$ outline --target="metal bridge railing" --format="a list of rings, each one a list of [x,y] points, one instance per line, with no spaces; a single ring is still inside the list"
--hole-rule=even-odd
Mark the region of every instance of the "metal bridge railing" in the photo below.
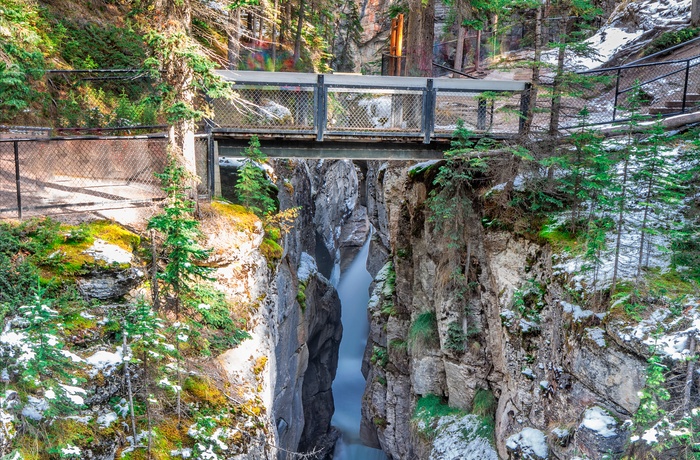
[[[368,76],[336,74],[330,75],[221,71],[221,75],[232,82],[240,98],[232,102],[219,100],[213,101],[212,133],[262,133],[274,135],[315,135],[317,141],[323,141],[325,136],[363,138],[385,137],[421,139],[425,144],[438,137],[450,137],[460,119],[475,132],[513,134],[519,133],[523,99],[528,85],[524,82]]]

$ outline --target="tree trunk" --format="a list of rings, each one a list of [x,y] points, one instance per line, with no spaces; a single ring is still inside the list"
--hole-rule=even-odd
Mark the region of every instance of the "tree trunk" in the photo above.
[[[457,39],[455,57],[453,67],[455,70],[462,71],[463,65],[464,48],[465,34],[465,28],[462,24],[464,18],[462,12],[462,1],[456,3],[457,12],[457,16],[456,21],[458,29],[457,34]],[[455,77],[459,76],[455,73]]]
[[[234,70],[237,68],[240,57],[240,40],[241,36],[240,32],[241,26],[241,14],[240,7],[229,11],[228,20],[229,18],[228,43],[228,70]]]
[[[700,26],[700,0],[692,0],[691,11],[691,26],[696,27]]]
[[[534,46],[535,46],[533,67],[532,68],[532,81],[529,92],[529,104],[527,113],[523,127],[523,133],[527,136],[530,132],[534,117],[537,100],[539,82],[540,76],[541,48],[543,13],[544,6],[540,5],[537,10],[536,18]]]
[[[433,49],[434,39],[435,5],[435,0],[409,0],[409,10],[407,44],[407,63],[406,76],[424,76],[428,77],[432,76]]]
[[[297,27],[294,46],[294,53],[293,62],[295,66],[298,62],[300,57],[301,41],[301,36],[303,24],[304,16],[305,0],[301,0],[299,10]]]
[[[180,53],[189,47],[191,34],[191,14],[192,10],[190,0],[173,1],[169,0],[155,0],[155,11],[160,12],[155,30],[163,35],[162,48],[155,50],[161,62],[161,77],[169,89],[165,103],[170,106],[177,104],[193,109],[195,100],[195,90],[193,86],[194,72],[188,61],[180,57]],[[194,140],[194,121],[187,117],[181,117],[171,122],[168,132],[168,152],[179,160],[191,175],[196,176],[196,170]]]
[[[557,134],[559,124],[561,107],[562,89],[561,87],[564,70],[564,66],[566,50],[566,37],[568,18],[565,18],[562,22],[561,26],[564,30],[560,30],[560,45],[558,50],[557,71],[554,79],[553,86],[552,111],[551,112],[549,132],[552,135]]]
[[[276,71],[277,51],[277,37],[276,39],[277,31],[278,5],[278,0],[275,0],[274,2],[272,24],[271,38],[272,64],[272,72]]]

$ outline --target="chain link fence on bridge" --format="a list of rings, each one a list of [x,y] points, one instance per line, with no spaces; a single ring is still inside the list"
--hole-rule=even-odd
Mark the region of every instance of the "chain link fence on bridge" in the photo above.
[[[234,85],[233,89],[238,95],[237,100],[216,99],[211,103],[214,115],[212,121],[215,126],[220,127],[266,132],[272,129],[281,127],[286,130],[297,130],[301,132],[313,132],[315,119],[315,86],[311,85],[285,86],[249,85]]]

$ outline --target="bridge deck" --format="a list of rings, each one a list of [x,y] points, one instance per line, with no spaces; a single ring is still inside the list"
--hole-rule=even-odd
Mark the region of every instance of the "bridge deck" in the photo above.
[[[333,140],[403,139],[426,144],[450,137],[457,126],[458,120],[462,120],[467,128],[478,134],[487,132],[498,135],[512,135],[519,132],[524,108],[527,83],[514,81],[474,80],[439,78],[367,76],[344,74],[321,75],[298,73],[282,73],[243,71],[220,71],[220,76],[233,83],[240,97],[235,101],[215,100],[212,132],[217,138],[259,135],[273,136],[277,138],[314,139],[318,142]]]

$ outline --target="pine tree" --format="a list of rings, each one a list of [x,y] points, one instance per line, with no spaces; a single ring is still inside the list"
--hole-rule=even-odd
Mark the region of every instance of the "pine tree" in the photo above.
[[[276,202],[269,196],[268,191],[272,184],[270,180],[265,176],[265,172],[261,169],[261,165],[265,163],[267,159],[260,149],[260,144],[258,138],[253,136],[250,141],[249,147],[244,151],[245,159],[243,165],[238,171],[239,176],[235,187],[239,202],[249,209],[259,217],[263,217],[268,216],[276,211]]]

